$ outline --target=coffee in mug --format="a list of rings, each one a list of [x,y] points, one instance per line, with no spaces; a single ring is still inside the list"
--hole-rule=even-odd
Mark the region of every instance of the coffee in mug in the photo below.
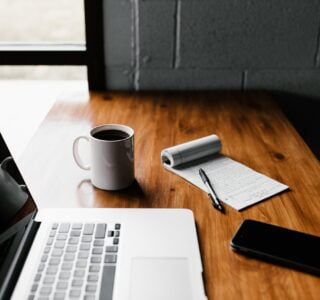
[[[113,141],[125,139],[129,137],[129,135],[125,132],[118,130],[103,130],[96,132],[93,136],[94,138],[107,141]]]
[[[73,144],[73,154],[75,161],[80,168],[91,171],[91,180],[93,185],[98,188],[106,190],[118,190],[128,187],[134,180],[134,133],[133,129],[127,126],[119,124],[106,124],[92,128],[88,136],[80,136],[76,138]],[[82,138],[89,142],[90,152],[90,163],[87,165],[84,164],[79,154],[78,148],[79,142]]]

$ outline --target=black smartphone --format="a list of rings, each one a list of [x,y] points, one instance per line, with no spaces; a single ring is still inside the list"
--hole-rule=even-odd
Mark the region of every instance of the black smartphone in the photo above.
[[[241,253],[249,256],[296,269],[300,271],[307,272],[315,275],[320,276],[320,237],[304,233],[265,223],[253,220],[245,220],[241,225],[231,241],[231,245],[232,249]]]

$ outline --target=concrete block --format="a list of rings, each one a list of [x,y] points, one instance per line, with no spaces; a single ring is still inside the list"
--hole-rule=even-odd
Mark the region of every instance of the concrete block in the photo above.
[[[174,1],[170,1],[166,0],[162,1],[146,1],[140,0],[138,5],[139,13],[139,42],[140,48],[138,49],[139,59],[139,64],[140,68],[150,68],[159,67],[164,68],[172,66],[174,50],[175,9],[176,5]]]
[[[133,50],[132,48],[134,35],[133,34],[133,14],[131,1],[125,0],[103,0],[104,20],[104,39],[105,61],[106,66],[133,65]]]
[[[236,70],[192,69],[142,69],[140,72],[138,82],[139,86],[139,90],[220,90],[241,89],[242,76],[242,72]]]
[[[107,90],[134,90],[134,76],[130,66],[123,66],[121,67],[108,67],[105,69],[106,79],[106,86]]]
[[[249,70],[247,74],[246,89],[252,89],[267,90],[283,92],[290,93],[298,95],[320,98],[320,70],[314,69],[296,70],[292,69],[290,70],[254,70],[256,71]]]
[[[320,2],[316,0],[303,1],[299,0],[271,0],[265,1],[243,0],[187,1],[182,1],[180,43],[181,67],[201,67],[206,68],[210,67],[229,68],[253,68],[312,67],[315,62],[319,26]]]

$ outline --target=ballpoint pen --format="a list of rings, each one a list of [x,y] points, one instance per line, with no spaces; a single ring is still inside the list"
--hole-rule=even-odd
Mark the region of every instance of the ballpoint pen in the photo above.
[[[204,170],[201,167],[199,170],[199,174],[201,178],[207,189],[209,198],[211,199],[213,207],[217,209],[221,212],[224,212],[224,209],[219,199],[219,198],[214,190],[210,181]]]

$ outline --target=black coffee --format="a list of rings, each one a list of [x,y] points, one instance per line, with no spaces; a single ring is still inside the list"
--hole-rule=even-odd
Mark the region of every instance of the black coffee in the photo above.
[[[121,140],[128,138],[129,136],[127,133],[119,130],[103,130],[93,134],[93,137],[97,139],[108,141],[112,141]]]

